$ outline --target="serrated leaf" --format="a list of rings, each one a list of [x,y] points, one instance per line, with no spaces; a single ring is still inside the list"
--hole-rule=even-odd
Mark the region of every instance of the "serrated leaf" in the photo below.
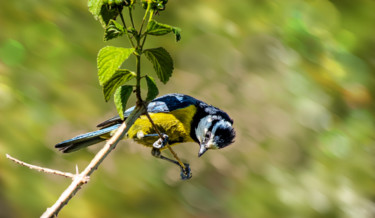
[[[146,101],[150,101],[154,99],[159,93],[159,91],[156,84],[154,79],[151,77],[147,75],[146,74],[146,79],[148,90],[147,94]]]
[[[154,35],[164,35],[170,33],[172,30],[171,26],[170,26],[166,24],[162,24],[157,22],[158,21],[152,20],[148,23],[147,28],[147,34]]]
[[[89,10],[93,15],[96,20],[100,20],[99,21],[103,27],[105,29],[111,19],[115,20],[116,18],[120,13],[118,9],[119,8],[109,6],[108,3],[108,1],[102,0],[89,0],[88,2],[88,6]]]
[[[99,19],[98,18],[100,15],[101,8],[104,3],[104,1],[102,0],[88,0],[88,7],[90,12],[91,12],[95,19]]]
[[[108,101],[113,93],[115,92],[115,90],[123,84],[132,79],[136,77],[136,75],[135,73],[125,69],[120,69],[119,71],[118,69],[108,81],[104,83],[103,88],[103,93],[106,101]]]
[[[124,34],[125,32],[124,27],[120,24],[114,20],[111,19],[108,24],[105,30],[104,39],[104,41],[107,41],[118,37]]]
[[[134,52],[134,48],[124,48],[118,47],[108,46],[103,48],[99,51],[97,59],[98,71],[99,82],[102,87],[104,83],[105,83],[113,76],[124,61]]]
[[[114,95],[114,102],[116,106],[116,108],[121,119],[124,120],[124,112],[126,109],[126,105],[129,98],[133,90],[133,88],[132,86],[124,85],[125,86],[120,86],[116,91]]]
[[[171,57],[167,51],[164,48],[160,47],[159,48],[147,49],[143,51],[146,56],[151,62],[152,63],[158,77],[160,81],[164,83],[164,84],[168,81],[172,74],[174,68],[173,65],[173,61]]]
[[[180,36],[181,29],[177,27],[175,27],[165,24],[160,23],[154,20],[151,20],[148,24],[146,33],[150,35],[153,35],[158,36],[167,34],[171,32],[173,32],[174,33],[176,37],[176,41],[179,41],[181,38],[181,34]]]

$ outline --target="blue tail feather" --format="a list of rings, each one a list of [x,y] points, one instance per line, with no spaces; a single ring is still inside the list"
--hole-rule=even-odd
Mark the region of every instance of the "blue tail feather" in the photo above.
[[[116,130],[120,125],[121,124],[117,124],[106,128],[91,132],[85,134],[79,135],[73,138],[62,142],[55,145],[55,148],[59,148],[62,152],[67,153],[75,151],[80,149],[100,142],[106,140],[102,136],[107,134],[114,130]]]

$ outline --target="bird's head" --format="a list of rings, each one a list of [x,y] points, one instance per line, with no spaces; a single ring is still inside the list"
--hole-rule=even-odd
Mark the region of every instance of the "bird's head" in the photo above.
[[[196,129],[195,130],[196,136],[198,140],[200,145],[200,149],[198,155],[198,157],[202,156],[207,150],[212,149],[220,149],[226,147],[234,142],[235,135],[235,131],[232,126],[233,122],[225,112],[222,116],[217,114],[213,115],[208,115],[204,117],[200,120]]]

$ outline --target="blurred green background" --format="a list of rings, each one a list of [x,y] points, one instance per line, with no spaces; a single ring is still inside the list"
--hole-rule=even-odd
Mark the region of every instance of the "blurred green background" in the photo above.
[[[161,37],[149,37],[145,47],[164,46],[175,60],[175,72],[167,85],[160,84],[160,94],[177,92],[191,95],[223,109],[234,119],[237,136],[235,144],[222,150],[207,152],[202,158],[197,158],[198,148],[197,144],[185,144],[174,148],[181,158],[191,163],[193,178],[188,181],[179,181],[179,168],[151,157],[149,149],[129,141],[122,142],[94,174],[91,180],[61,212],[60,217],[297,217],[375,217],[375,149],[374,145],[375,49],[375,2],[371,0],[306,0],[178,1],[170,0],[166,10],[155,17],[158,21],[182,28],[182,40],[175,44],[173,35]],[[81,133],[94,130],[96,124],[114,115],[116,111],[113,102],[105,103],[96,77],[96,53],[105,45],[128,45],[126,38],[104,43],[102,27],[88,12],[85,0],[47,1],[24,0],[20,1],[2,1],[0,11],[0,217],[38,217],[52,204],[70,183],[69,179],[41,173],[16,165],[4,157],[6,153],[33,164],[73,172],[76,164],[82,170],[99,149],[99,145],[75,153],[63,155],[53,148],[54,144]],[[145,62],[144,72],[152,71],[151,65]]]

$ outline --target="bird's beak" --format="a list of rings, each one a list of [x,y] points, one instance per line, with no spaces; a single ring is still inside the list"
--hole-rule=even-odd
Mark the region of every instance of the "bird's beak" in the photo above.
[[[201,144],[200,147],[199,154],[198,152],[198,157],[202,156],[208,149],[206,148],[205,144]]]

